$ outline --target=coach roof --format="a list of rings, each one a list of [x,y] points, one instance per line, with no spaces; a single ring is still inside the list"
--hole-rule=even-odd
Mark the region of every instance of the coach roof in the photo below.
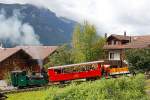
[[[104,61],[105,60],[101,60],[99,61],[95,61],[82,63],[74,64],[66,65],[60,66],[56,66],[48,68],[49,69],[56,69],[68,67],[78,66],[83,65],[88,65],[92,64],[103,63]]]

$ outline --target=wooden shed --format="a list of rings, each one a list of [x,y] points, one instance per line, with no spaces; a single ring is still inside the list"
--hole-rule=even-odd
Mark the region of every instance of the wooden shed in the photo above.
[[[46,64],[48,60],[47,60],[50,55],[57,49],[57,46],[16,46],[18,47],[10,48],[0,48],[0,79],[4,79],[7,73],[13,70],[24,70],[39,71],[40,69],[40,65],[42,68],[43,64]]]

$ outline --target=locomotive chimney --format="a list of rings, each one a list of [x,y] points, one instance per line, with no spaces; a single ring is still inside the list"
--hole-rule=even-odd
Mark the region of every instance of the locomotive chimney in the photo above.
[[[132,37],[130,35],[130,44],[132,41]]]

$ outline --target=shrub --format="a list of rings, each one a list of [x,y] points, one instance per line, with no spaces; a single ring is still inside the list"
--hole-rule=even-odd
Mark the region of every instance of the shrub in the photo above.
[[[144,91],[144,75],[137,75],[136,77],[126,78],[128,77],[123,77],[119,79],[100,80],[93,82],[89,82],[78,85],[74,84],[72,84],[64,89],[63,91],[58,93],[53,96],[52,100],[102,100],[106,99],[110,100],[139,100],[148,99]],[[49,100],[48,97],[47,99]]]
[[[150,49],[129,49],[131,50],[127,50],[126,53],[126,58],[129,64],[129,68],[131,72],[134,71],[145,72],[150,71],[150,66],[149,68],[150,64]]]

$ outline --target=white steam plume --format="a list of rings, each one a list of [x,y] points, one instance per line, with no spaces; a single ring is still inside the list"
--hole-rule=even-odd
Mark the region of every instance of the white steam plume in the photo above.
[[[22,17],[19,11],[15,10],[13,11],[13,15],[10,17],[6,17],[6,14],[4,10],[1,10],[0,15],[0,39],[1,41],[5,41],[10,43],[14,45],[41,45],[41,43],[39,41],[38,35],[35,34],[34,30],[31,25],[27,23],[23,23],[20,19]]]

